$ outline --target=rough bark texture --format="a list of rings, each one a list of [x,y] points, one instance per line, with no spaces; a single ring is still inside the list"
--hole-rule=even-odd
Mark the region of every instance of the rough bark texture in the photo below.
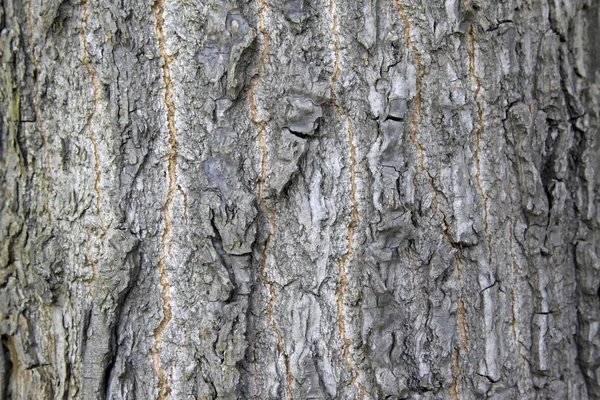
[[[0,20],[0,191],[0,399],[481,399],[600,399],[600,268],[599,251],[600,6],[596,0],[185,0],[128,1],[2,0]]]

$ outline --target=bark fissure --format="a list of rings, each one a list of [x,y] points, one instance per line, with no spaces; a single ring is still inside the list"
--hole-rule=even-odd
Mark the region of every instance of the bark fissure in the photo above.
[[[465,354],[468,352],[469,339],[468,330],[466,322],[467,309],[462,295],[459,299],[459,307],[458,311],[459,327],[461,332],[462,340],[462,349]]]
[[[163,318],[154,332],[154,348],[151,353],[154,368],[158,378],[158,387],[159,391],[157,399],[162,400],[168,398],[171,392],[169,384],[169,379],[161,365],[160,356],[162,352],[164,331],[172,319],[171,292],[167,268],[167,258],[173,258],[171,244],[173,224],[171,210],[177,185],[177,161],[178,157],[179,137],[175,119],[176,110],[174,102],[174,86],[171,76],[171,65],[174,59],[167,53],[164,12],[166,0],[158,0],[153,7],[156,23],[156,31],[159,53],[163,61],[162,69],[165,88],[164,101],[167,113],[167,125],[169,136],[170,152],[168,156],[168,164],[167,169],[168,181],[167,196],[163,210],[164,228],[162,236],[162,255],[157,267],[160,275],[160,284],[162,288],[162,298]]]
[[[263,47],[260,55],[259,64],[259,74],[263,74],[265,71],[265,63],[270,65],[270,37],[268,32],[265,18],[265,14],[268,8],[268,3],[264,0],[259,0],[259,7],[258,11],[259,23],[259,30],[263,38]]]
[[[177,185],[177,188],[182,197],[183,201],[183,209],[184,219],[186,224],[189,224],[188,207],[188,198],[186,193],[182,187],[181,185]]]
[[[87,129],[93,147],[94,169],[95,176],[94,185],[94,189],[96,193],[96,209],[101,231],[99,238],[103,242],[107,233],[107,229],[102,214],[102,204],[103,200],[102,181],[102,167],[100,157],[100,152],[98,140],[93,125],[95,116],[99,116],[101,100],[101,90],[96,71],[92,65],[91,57],[88,49],[87,34],[87,27],[89,15],[89,5],[87,0],[83,4],[83,20],[82,24],[81,37],[83,48],[83,62],[91,79],[93,91],[93,108],[87,120]]]
[[[421,63],[421,55],[411,36],[412,25],[406,12],[405,5],[398,0],[393,0],[394,3],[404,23],[405,28],[404,32],[406,47],[412,50],[413,54],[414,63],[417,70],[416,93],[414,98],[415,104],[415,111],[411,117],[411,124],[410,139],[417,149],[418,155],[418,164],[421,171],[425,170],[424,160],[425,154],[423,145],[416,135],[419,133],[419,125],[423,118],[422,107],[422,84],[424,76],[424,70]]]
[[[418,165],[420,170],[416,172],[413,182],[415,196],[417,192],[417,180],[419,172],[425,172],[430,180],[430,184],[434,192],[434,211],[442,213],[443,231],[443,235],[445,239],[453,248],[458,249],[459,247],[452,238],[449,232],[450,226],[446,213],[439,208],[439,204],[438,197],[443,194],[436,185],[434,177],[425,164],[425,150],[423,145],[417,136],[420,129],[420,124],[423,119],[422,104],[423,100],[422,95],[422,84],[425,74],[421,59],[421,55],[411,36],[412,26],[404,5],[398,0],[393,0],[405,26],[404,36],[406,45],[413,53],[414,64],[417,71],[415,102],[415,111],[411,117],[411,129],[409,138],[416,148],[418,153]],[[416,201],[413,202],[416,206]]]
[[[89,261],[92,271],[92,277],[88,281],[88,291],[90,298],[93,298],[94,283],[98,280],[98,266],[93,253],[93,235],[91,230],[88,230],[87,251],[88,263]]]
[[[457,322],[460,333],[461,342],[459,348],[455,348],[452,361],[453,380],[450,389],[450,393],[453,400],[457,400],[461,398],[458,386],[460,383],[462,372],[461,363],[462,359],[461,354],[462,353],[466,356],[468,352],[469,339],[468,334],[468,328],[466,320],[467,309],[464,300],[463,293],[462,270],[460,262],[459,255],[455,253],[454,257],[455,275],[457,280],[459,293],[458,300]]]
[[[230,280],[233,287],[228,298],[224,303],[230,303],[236,300],[239,292],[239,287],[229,255],[223,247],[223,241],[220,233],[217,227],[215,222],[214,213],[211,213],[211,225],[214,231],[214,235],[211,239],[211,243],[219,258],[223,266],[227,271]]]
[[[513,276],[513,286],[510,293],[511,299],[511,311],[512,317],[511,326],[513,334],[513,339],[519,351],[520,359],[522,366],[522,378],[526,386],[523,390],[528,391],[532,389],[532,383],[527,378],[529,372],[529,363],[525,356],[527,354],[527,350],[523,343],[523,341],[520,337],[517,326],[518,322],[517,311],[517,291],[519,283],[519,267],[514,248],[514,223],[512,215],[509,218],[509,250],[511,261]],[[514,205],[511,190],[509,187],[508,193],[511,209],[514,213]]]
[[[438,197],[443,194],[436,185],[434,177],[425,164],[425,150],[423,145],[417,136],[420,129],[420,124],[423,120],[422,103],[423,103],[422,90],[423,80],[425,76],[424,69],[422,65],[420,52],[411,37],[412,25],[408,16],[404,5],[398,0],[393,0],[405,26],[404,36],[406,45],[412,52],[415,66],[417,73],[415,100],[415,111],[411,117],[411,124],[410,139],[417,149],[418,155],[418,163],[420,172],[426,173],[430,180],[430,184],[434,192],[434,211],[438,211],[442,214],[444,227],[443,228],[443,235],[446,241],[454,248],[460,248],[449,235],[450,225],[445,212],[439,209],[439,204]],[[417,191],[417,184],[414,182],[415,194]],[[418,172],[415,175],[415,181],[417,176]]]
[[[479,193],[483,201],[483,207],[484,217],[483,219],[485,232],[487,236],[488,256],[488,262],[492,264],[492,237],[489,231],[489,217],[488,198],[481,184],[481,142],[481,136],[484,130],[484,107],[483,102],[480,98],[480,92],[482,87],[480,78],[476,70],[476,43],[473,25],[470,25],[468,29],[469,45],[469,74],[476,86],[473,94],[473,98],[477,108],[478,126],[474,133],[475,147],[474,155],[476,171],[474,179]]]
[[[454,352],[452,361],[453,379],[450,389],[451,398],[454,400],[458,400],[461,398],[458,388],[462,372],[460,365],[460,360],[459,349],[455,349]]]
[[[266,307],[266,325],[271,328],[276,337],[277,343],[277,351],[283,358],[286,375],[287,389],[290,398],[294,398],[293,379],[289,357],[286,352],[282,334],[273,318],[273,310],[277,297],[276,285],[269,277],[267,272],[268,262],[268,251],[277,232],[277,213],[268,206],[265,191],[265,186],[268,181],[268,174],[270,150],[266,142],[268,133],[266,123],[261,119],[259,106],[256,100],[256,89],[260,83],[261,76],[266,72],[266,64],[270,64],[269,45],[270,38],[268,32],[265,15],[268,5],[265,0],[260,0],[258,13],[259,21],[259,29],[263,38],[263,48],[260,55],[258,73],[254,76],[248,89],[248,99],[251,110],[251,121],[258,129],[258,145],[261,152],[261,167],[258,185],[258,198],[261,209],[268,217],[269,230],[259,261],[259,270],[263,283],[268,287],[269,297]]]
[[[338,262],[339,287],[336,296],[339,334],[343,345],[342,356],[347,366],[351,378],[348,385],[354,385],[359,377],[360,372],[356,365],[350,360],[350,349],[352,341],[347,337],[346,314],[344,299],[349,287],[349,282],[346,268],[355,251],[355,232],[360,219],[359,206],[357,198],[357,177],[356,170],[357,164],[356,147],[354,141],[354,132],[350,115],[345,114],[341,106],[337,101],[336,94],[337,81],[341,72],[340,59],[340,46],[341,46],[337,13],[335,0],[331,0],[329,11],[333,20],[332,28],[334,52],[334,69],[331,80],[331,98],[332,104],[339,117],[346,117],[349,153],[350,162],[349,166],[350,178],[350,186],[349,197],[352,208],[351,221],[347,228],[347,244],[346,251]],[[358,382],[361,399],[365,397],[365,390],[362,384]]]
[[[42,140],[42,147],[45,154],[45,158],[47,171],[42,171],[42,176],[46,184],[46,191],[45,206],[50,224],[53,220],[52,213],[50,207],[50,197],[51,187],[50,174],[52,171],[52,165],[49,151],[48,150],[48,136],[44,125],[43,114],[38,99],[40,89],[39,74],[41,73],[41,69],[38,57],[36,53],[36,49],[34,37],[35,29],[33,20],[32,3],[33,0],[28,0],[27,5],[27,17],[30,36],[30,48],[32,61],[34,65],[35,88],[35,92],[33,96],[33,100],[37,123],[39,127],[40,133]]]

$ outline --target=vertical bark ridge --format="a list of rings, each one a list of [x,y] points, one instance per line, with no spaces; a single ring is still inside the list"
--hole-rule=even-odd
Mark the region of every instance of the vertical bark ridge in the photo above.
[[[187,224],[189,224],[188,209],[188,200],[187,195],[182,186],[178,184],[177,188],[182,197],[183,201],[183,212],[186,225]]]
[[[107,232],[104,220],[102,216],[102,209],[103,193],[101,185],[102,179],[102,174],[99,145],[96,134],[93,128],[93,120],[99,114],[101,98],[101,92],[100,85],[98,81],[97,73],[93,67],[88,47],[87,36],[87,26],[89,15],[89,5],[87,0],[83,4],[83,21],[81,35],[83,50],[83,62],[87,70],[91,80],[93,89],[93,108],[88,118],[87,125],[88,133],[93,146],[94,166],[95,177],[94,188],[97,196],[96,209],[102,233],[99,237],[103,240]]]
[[[261,52],[259,63],[259,74],[263,74],[265,71],[265,63],[270,64],[270,37],[267,29],[265,17],[265,13],[268,7],[268,3],[264,0],[259,0],[259,7],[258,11],[259,23],[259,30],[263,38],[263,48]]]
[[[509,249],[513,275],[513,282],[511,292],[511,308],[512,318],[511,325],[513,333],[513,339],[519,350],[519,359],[521,360],[523,373],[522,378],[526,387],[524,388],[527,393],[532,390],[532,382],[527,378],[530,371],[528,360],[524,357],[527,351],[519,334],[517,327],[518,320],[517,315],[517,296],[516,289],[518,288],[519,280],[519,266],[516,258],[514,246],[514,225],[513,214],[516,214],[512,195],[512,191],[509,184],[507,192],[510,204],[511,212],[509,215]]]
[[[462,349],[466,354],[468,351],[469,339],[468,332],[468,328],[466,322],[466,317],[467,311],[463,297],[461,296],[459,299],[459,308],[458,312],[459,326],[461,331],[462,341]]]
[[[448,244],[455,249],[459,248],[449,234],[450,226],[446,213],[439,208],[439,202],[438,198],[442,193],[437,186],[433,175],[427,168],[425,164],[425,150],[423,145],[417,136],[420,129],[420,124],[423,120],[422,105],[422,87],[425,74],[424,69],[422,65],[420,52],[411,37],[412,25],[408,16],[404,5],[397,0],[393,0],[406,28],[404,32],[406,45],[413,53],[414,64],[417,70],[417,75],[415,101],[415,111],[411,117],[411,126],[410,139],[417,149],[419,170],[426,173],[430,180],[430,184],[434,192],[434,211],[442,213],[443,231],[443,235]],[[417,192],[417,185],[418,171],[416,171],[414,181],[414,188],[416,194]]]
[[[460,399],[460,394],[458,387],[462,373],[462,369],[460,365],[461,361],[461,352],[467,355],[468,351],[469,338],[468,335],[468,327],[466,321],[466,317],[467,311],[463,296],[462,269],[460,263],[459,254],[454,255],[455,275],[457,280],[459,293],[458,302],[457,322],[460,333],[461,340],[460,347],[455,349],[452,362],[453,376],[453,382],[450,389],[450,392],[453,399]]]
[[[337,104],[335,91],[338,77],[340,73],[340,39],[338,29],[338,17],[336,11],[336,4],[335,0],[330,0],[330,6],[329,11],[332,17],[333,21],[332,30],[334,50],[334,69],[331,80],[331,95],[332,103],[337,112],[341,115],[341,111],[338,104]]]
[[[268,164],[269,150],[266,144],[266,126],[259,119],[259,111],[255,101],[254,87],[259,84],[259,75],[256,75],[253,79],[251,88],[249,88],[249,97],[253,116],[252,121],[259,129],[259,147],[262,153],[261,170],[261,175],[259,179],[258,191],[258,195],[261,208],[268,216],[269,226],[270,230],[266,239],[265,244],[260,256],[259,267],[261,278],[263,282],[269,288],[269,298],[266,308],[266,325],[272,329],[276,336],[277,340],[277,352],[283,356],[286,370],[287,386],[289,394],[293,399],[293,377],[291,373],[289,361],[283,341],[283,337],[276,323],[273,319],[273,308],[277,298],[276,288],[274,283],[269,277],[267,273],[268,259],[268,251],[271,246],[271,242],[276,234],[277,230],[277,215],[267,204],[264,192],[264,188],[267,181],[268,171]]]
[[[459,250],[460,248],[451,237],[450,232],[451,227],[446,213],[440,208],[439,203],[438,197],[443,194],[441,190],[437,187],[434,178],[431,173],[427,170],[425,170],[430,180],[430,184],[434,192],[434,199],[433,203],[435,212],[439,212],[442,216],[442,220],[443,228],[442,233],[444,238],[449,245],[454,249]],[[461,276],[458,276],[459,281]]]
[[[443,229],[442,233],[445,240],[449,245],[457,251],[460,251],[460,246],[457,245],[450,235],[450,225],[447,214],[440,207],[438,197],[443,194],[437,186],[433,175],[427,168],[425,164],[425,150],[423,145],[417,135],[420,129],[420,124],[423,118],[422,107],[422,90],[423,80],[425,73],[422,64],[422,59],[421,54],[411,37],[412,26],[404,5],[398,0],[393,1],[404,23],[405,29],[404,33],[406,46],[413,52],[414,63],[417,70],[417,75],[415,101],[415,111],[411,118],[411,125],[410,140],[415,146],[418,152],[418,160],[419,170],[415,174],[415,182],[420,171],[426,173],[430,181],[430,184],[434,192],[434,211],[439,212],[442,216]],[[459,304],[458,311],[458,325],[461,335],[461,347],[455,350],[452,361],[453,379],[450,389],[450,394],[453,399],[460,399],[460,393],[458,389],[462,372],[460,365],[461,359],[461,351],[466,355],[468,352],[468,329],[466,321],[467,310],[462,293],[461,266],[458,254],[454,256],[455,262],[455,275],[458,282],[460,294],[458,300]],[[487,230],[487,215],[486,217],[486,232]],[[416,181],[414,184],[416,194]]]
[[[87,251],[87,255],[92,271],[92,277],[88,281],[88,293],[90,298],[93,298],[94,284],[98,278],[98,266],[93,253],[93,235],[91,230],[88,230]]]
[[[174,87],[171,77],[170,67],[173,60],[166,50],[166,36],[164,30],[164,9],[166,0],[158,0],[153,7],[156,21],[156,32],[160,56],[163,60],[163,77],[165,85],[164,101],[167,112],[167,122],[169,135],[170,153],[168,159],[168,182],[167,197],[164,207],[164,230],[162,236],[162,255],[158,265],[160,276],[160,283],[162,287],[163,319],[154,331],[154,338],[155,348],[151,353],[154,368],[158,378],[159,391],[157,399],[162,400],[168,398],[171,392],[168,378],[160,363],[159,357],[163,347],[163,337],[164,331],[172,318],[171,293],[171,287],[168,280],[168,272],[166,268],[167,257],[172,258],[171,242],[172,230],[172,218],[171,209],[177,185],[177,177],[176,173],[178,154],[178,141],[179,133],[176,126],[175,119],[176,108],[173,100],[174,92]]]
[[[269,298],[266,308],[266,325],[271,328],[277,338],[277,353],[283,357],[286,372],[287,390],[289,395],[292,400],[294,395],[293,384],[293,378],[289,358],[285,350],[285,346],[282,334],[273,318],[273,310],[277,297],[275,284],[269,277],[267,272],[268,260],[268,253],[271,243],[277,232],[277,214],[268,206],[265,191],[265,186],[268,180],[269,154],[270,152],[266,142],[267,136],[267,128],[260,116],[260,111],[256,99],[256,88],[260,83],[261,75],[265,73],[266,64],[270,64],[269,46],[270,38],[268,32],[265,16],[268,5],[265,0],[260,0],[258,12],[259,22],[259,30],[263,38],[263,48],[260,55],[259,64],[259,72],[254,76],[248,89],[248,100],[250,105],[252,122],[258,129],[258,144],[261,151],[261,170],[258,185],[258,197],[261,209],[268,215],[269,229],[265,244],[260,256],[259,268],[262,281],[269,288]],[[262,333],[258,332],[257,337]]]
[[[455,262],[459,284],[460,293],[458,300],[458,321],[461,337],[461,347],[455,349],[455,352],[452,365],[455,372],[451,389],[451,394],[456,395],[456,398],[460,398],[458,388],[459,383],[460,385],[460,377],[462,373],[462,369],[460,365],[463,357],[461,357],[461,351],[465,357],[468,353],[469,339],[468,327],[466,321],[467,311],[462,292],[462,283],[460,279],[460,264],[457,256]]]
[[[337,101],[336,92],[337,81],[341,72],[340,63],[340,40],[338,18],[335,0],[331,0],[329,11],[333,20],[332,28],[334,51],[334,69],[331,80],[331,98],[332,104],[340,118],[346,117],[350,163],[349,167],[350,177],[350,189],[349,196],[352,208],[352,219],[347,228],[347,246],[346,251],[342,256],[338,262],[339,286],[336,297],[339,333],[343,344],[342,356],[350,374],[351,379],[348,386],[355,384],[360,374],[360,372],[357,367],[350,359],[350,353],[351,339],[347,338],[346,319],[346,314],[344,302],[344,297],[348,290],[349,283],[346,268],[355,250],[355,231],[360,220],[359,205],[357,199],[357,188],[356,169],[357,165],[356,148],[354,141],[354,132],[351,119],[348,114],[344,115],[344,111]],[[365,395],[365,389],[359,381],[358,386],[360,393],[362,399]]]
[[[260,372],[258,368],[258,357],[256,353],[256,345],[260,332],[255,335],[255,339],[253,345],[254,349],[253,350],[253,360],[254,358],[253,367],[254,371],[253,378],[253,382],[255,389],[255,393],[253,397],[253,400],[258,400],[261,398],[258,396],[259,392],[259,388],[258,377]]]
[[[422,109],[422,84],[424,73],[421,62],[421,56],[420,52],[413,41],[411,35],[412,25],[405,10],[405,6],[398,0],[393,0],[394,3],[404,23],[405,27],[404,33],[406,46],[413,51],[413,55],[414,63],[417,70],[417,75],[415,101],[415,112],[411,118],[411,126],[410,139],[417,149],[418,153],[418,164],[421,171],[425,171],[424,158],[424,148],[417,136],[419,129],[419,125],[423,118]]]
[[[460,360],[459,349],[454,349],[453,357],[452,361],[453,379],[452,384],[450,388],[450,393],[452,400],[460,400],[460,393],[458,387],[460,379],[462,372],[460,365]]]
[[[476,70],[476,43],[473,25],[470,25],[468,29],[469,43],[469,74],[476,86],[473,96],[475,102],[477,106],[478,126],[474,133],[475,143],[475,149],[474,153],[476,172],[474,179],[478,190],[483,200],[484,221],[484,228],[487,236],[488,252],[488,262],[492,264],[492,238],[489,231],[488,212],[488,199],[487,195],[483,189],[481,182],[481,147],[480,143],[482,134],[484,130],[483,103],[480,98],[481,82]]]
[[[417,75],[415,101],[415,111],[411,117],[411,126],[410,139],[417,149],[419,170],[426,173],[430,180],[430,184],[434,192],[434,211],[442,213],[442,221],[444,226],[443,235],[445,239],[451,247],[458,249],[458,247],[452,239],[449,233],[450,227],[446,213],[439,208],[439,202],[438,198],[442,193],[437,186],[433,175],[427,168],[425,164],[425,150],[423,145],[417,137],[423,117],[422,106],[422,87],[425,74],[424,69],[422,65],[420,52],[411,37],[412,25],[408,16],[404,5],[397,0],[393,0],[406,28],[404,32],[406,45],[413,53],[414,64],[417,71]],[[415,194],[417,184],[415,182]],[[417,177],[418,172],[414,175]]]
[[[469,340],[468,327],[466,321],[467,309],[464,300],[463,293],[462,270],[458,254],[455,254],[454,261],[455,259],[455,273],[458,284],[459,293],[458,304],[458,325],[461,335],[461,346],[456,355],[458,364],[460,361],[460,351],[462,351],[466,356],[468,352]]]
[[[49,174],[52,172],[52,165],[49,151],[48,150],[48,136],[44,124],[42,111],[38,101],[39,89],[39,75],[41,71],[38,57],[36,53],[36,49],[34,37],[35,28],[33,20],[32,1],[34,0],[28,0],[27,5],[27,17],[30,36],[29,41],[32,61],[34,66],[35,90],[33,100],[36,117],[42,140],[42,147],[45,154],[45,158],[47,171],[42,171],[42,177],[46,185],[46,191],[45,206],[50,224],[53,220],[52,213],[50,207],[50,201],[51,183]]]
[[[87,40],[87,27],[89,16],[89,3],[87,0],[83,2],[83,17],[81,33],[81,38],[83,49],[83,62],[91,80],[93,91],[93,108],[87,120],[87,131],[93,146],[94,168],[95,177],[94,184],[94,188],[96,195],[96,211],[101,231],[99,237],[101,244],[100,252],[102,252],[102,247],[107,233],[107,229],[102,214],[102,209],[103,193],[101,184],[102,182],[102,170],[98,140],[93,127],[94,118],[99,114],[101,98],[101,93],[96,70],[93,68]],[[94,258],[92,247],[91,235],[88,235],[88,256],[93,275],[88,283],[90,297],[93,297],[93,290],[94,284],[98,278],[98,265]]]

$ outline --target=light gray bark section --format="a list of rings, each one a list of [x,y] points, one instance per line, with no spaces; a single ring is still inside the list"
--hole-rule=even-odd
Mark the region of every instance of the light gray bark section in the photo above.
[[[0,1],[0,194],[0,399],[60,398],[111,399],[596,399],[600,398],[600,270],[599,249],[600,5],[594,0],[421,1],[381,0],[215,0],[191,1],[5,0]]]

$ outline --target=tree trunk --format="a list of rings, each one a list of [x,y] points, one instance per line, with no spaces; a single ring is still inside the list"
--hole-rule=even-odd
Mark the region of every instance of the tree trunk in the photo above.
[[[0,227],[0,399],[33,399],[600,399],[600,265],[599,254],[600,122],[600,4],[594,0],[418,0],[160,0],[152,1],[3,0],[0,22],[0,187],[2,192]]]

